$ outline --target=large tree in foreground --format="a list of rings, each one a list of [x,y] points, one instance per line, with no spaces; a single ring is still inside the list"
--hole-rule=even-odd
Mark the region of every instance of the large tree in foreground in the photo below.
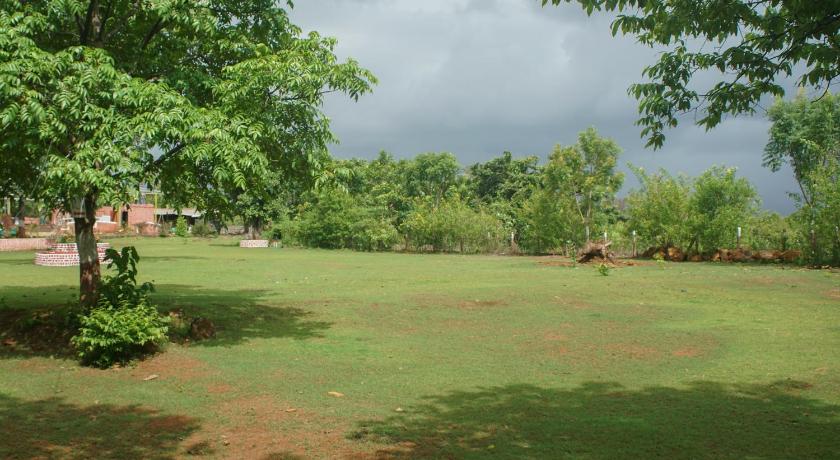
[[[285,11],[272,0],[110,0],[48,0],[33,2],[0,0],[0,173],[7,184],[38,184],[34,197],[53,207],[73,212],[81,262],[80,272],[81,302],[87,306],[95,302],[99,271],[93,228],[97,205],[130,203],[143,182],[160,188],[175,206],[188,204],[217,211],[227,209],[229,191],[261,190],[271,171],[297,177],[315,177],[327,155],[326,145],[333,140],[327,118],[319,111],[324,93],[338,90],[354,98],[368,91],[375,78],[352,60],[339,64],[333,52],[335,41],[312,33],[305,36],[288,19]]]
[[[697,124],[709,129],[719,124],[724,116],[754,112],[765,95],[784,95],[783,77],[796,77],[800,85],[826,89],[840,73],[840,0],[541,0],[542,5],[578,2],[589,14],[597,10],[617,12],[618,16],[612,24],[612,33],[635,35],[642,44],[664,50],[657,62],[647,67],[643,74],[650,81],[632,85],[629,92],[640,101],[638,122],[649,146],[661,147],[665,139],[664,129],[678,125],[679,114],[695,111],[699,113]],[[700,83],[713,73],[720,75],[712,84],[705,86]]]

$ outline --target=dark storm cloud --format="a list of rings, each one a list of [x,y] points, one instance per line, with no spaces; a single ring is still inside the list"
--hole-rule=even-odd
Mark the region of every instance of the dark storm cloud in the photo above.
[[[307,31],[312,30],[338,38],[338,55],[354,58],[377,75],[381,84],[356,104],[341,97],[329,97],[325,109],[341,142],[332,149],[337,157],[371,157],[383,149],[405,158],[426,151],[452,151],[464,165],[487,160],[508,149],[518,155],[536,154],[544,158],[555,143],[574,144],[577,133],[591,125],[623,147],[622,165],[629,162],[649,170],[660,168],[695,175],[715,164],[735,166],[757,186],[767,208],[789,213],[793,206],[786,193],[796,188],[790,172],[771,173],[760,165],[769,125],[762,116],[729,120],[707,133],[687,118],[679,128],[669,131],[665,147],[657,152],[645,148],[634,123],[637,117],[636,101],[626,93],[629,85],[640,80],[643,67],[656,59],[656,52],[635,42],[632,37],[612,37],[609,32],[610,18],[604,15],[587,16],[575,5],[541,8],[535,0],[299,0],[291,14],[293,21]],[[625,190],[637,184],[630,176]]]

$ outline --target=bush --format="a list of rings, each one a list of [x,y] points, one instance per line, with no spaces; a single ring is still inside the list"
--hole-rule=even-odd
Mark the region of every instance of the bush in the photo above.
[[[149,301],[148,294],[154,290],[151,282],[138,285],[136,279],[139,257],[135,248],[130,246],[123,248],[120,253],[110,248],[106,253],[108,268],[115,269],[118,273],[104,278],[99,287],[100,298],[97,306],[79,316],[79,332],[70,340],[76,348],[83,363],[105,368],[117,363],[124,363],[134,358],[153,351],[166,340],[169,318],[162,317]]]
[[[213,229],[206,222],[202,220],[196,222],[192,229],[192,236],[204,238],[213,236],[215,233]]]
[[[345,248],[352,245],[352,234],[351,227],[354,222],[354,215],[353,211],[354,203],[351,197],[345,193],[338,191],[324,190],[301,213],[298,222],[298,238],[303,245],[331,249]]]
[[[353,249],[368,251],[386,251],[391,249],[399,241],[399,235],[395,227],[386,218],[368,217],[364,217],[355,222],[351,228]]]
[[[149,304],[146,298],[135,304],[125,301],[117,305],[113,305],[103,298],[98,305],[85,315],[79,317],[80,327],[78,334],[71,339],[83,363],[105,368],[117,363],[124,363],[136,357],[152,352],[167,339],[169,318],[161,316],[155,307]]]
[[[175,234],[176,236],[184,238],[188,236],[189,230],[187,222],[185,216],[178,216],[175,227]]]

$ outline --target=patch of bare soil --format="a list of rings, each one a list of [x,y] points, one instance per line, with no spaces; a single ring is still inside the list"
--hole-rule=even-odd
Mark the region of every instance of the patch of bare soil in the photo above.
[[[699,349],[694,347],[685,347],[672,351],[672,355],[676,357],[698,357],[704,353]]]
[[[509,305],[505,302],[500,300],[477,300],[466,300],[462,301],[457,304],[459,308],[470,309],[482,308],[487,307],[504,306]]]
[[[655,348],[635,343],[613,343],[605,346],[605,350],[609,353],[617,356],[621,358],[640,360],[648,360],[657,358],[662,354],[659,350]]]
[[[836,288],[831,290],[827,291],[826,295],[831,299],[835,299],[840,300],[840,288]]]
[[[219,372],[203,361],[188,356],[185,351],[176,345],[170,344],[167,350],[137,362],[133,365],[124,369],[128,377],[133,380],[141,380],[156,374],[160,379],[174,379],[185,381],[215,375]]]
[[[312,458],[374,458],[371,454],[361,450],[346,438],[345,434],[350,426],[287,402],[281,402],[269,394],[236,398],[220,403],[216,410],[219,416],[214,423],[206,425],[203,429],[184,440],[185,452],[191,456],[209,455],[225,458],[283,459]]]
[[[586,266],[604,264],[612,268],[616,268],[638,266],[649,266],[654,264],[650,261],[639,260],[631,259],[621,259],[615,258],[612,260],[600,258],[594,258],[586,262],[577,263],[567,258],[555,258],[551,256],[547,256],[541,260],[536,260],[538,265],[554,267],[573,267],[581,265]]]
[[[67,316],[67,311],[63,309],[33,310],[3,309],[0,313],[0,354],[15,354],[69,357],[75,354],[69,340],[76,332],[68,325]]]

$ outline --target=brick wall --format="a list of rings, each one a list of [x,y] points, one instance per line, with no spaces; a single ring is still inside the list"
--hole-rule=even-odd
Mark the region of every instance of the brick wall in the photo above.
[[[34,262],[36,265],[56,267],[79,266],[79,255],[77,249],[76,243],[57,243],[52,246],[52,251],[40,252],[36,253]],[[105,257],[105,249],[110,247],[110,243],[97,243],[98,258],[101,263]]]
[[[50,245],[46,238],[23,238],[19,239],[0,239],[0,252],[13,251],[24,251],[48,249]]]
[[[128,225],[134,225],[147,222],[155,222],[155,209],[153,204],[131,204],[128,215]]]

